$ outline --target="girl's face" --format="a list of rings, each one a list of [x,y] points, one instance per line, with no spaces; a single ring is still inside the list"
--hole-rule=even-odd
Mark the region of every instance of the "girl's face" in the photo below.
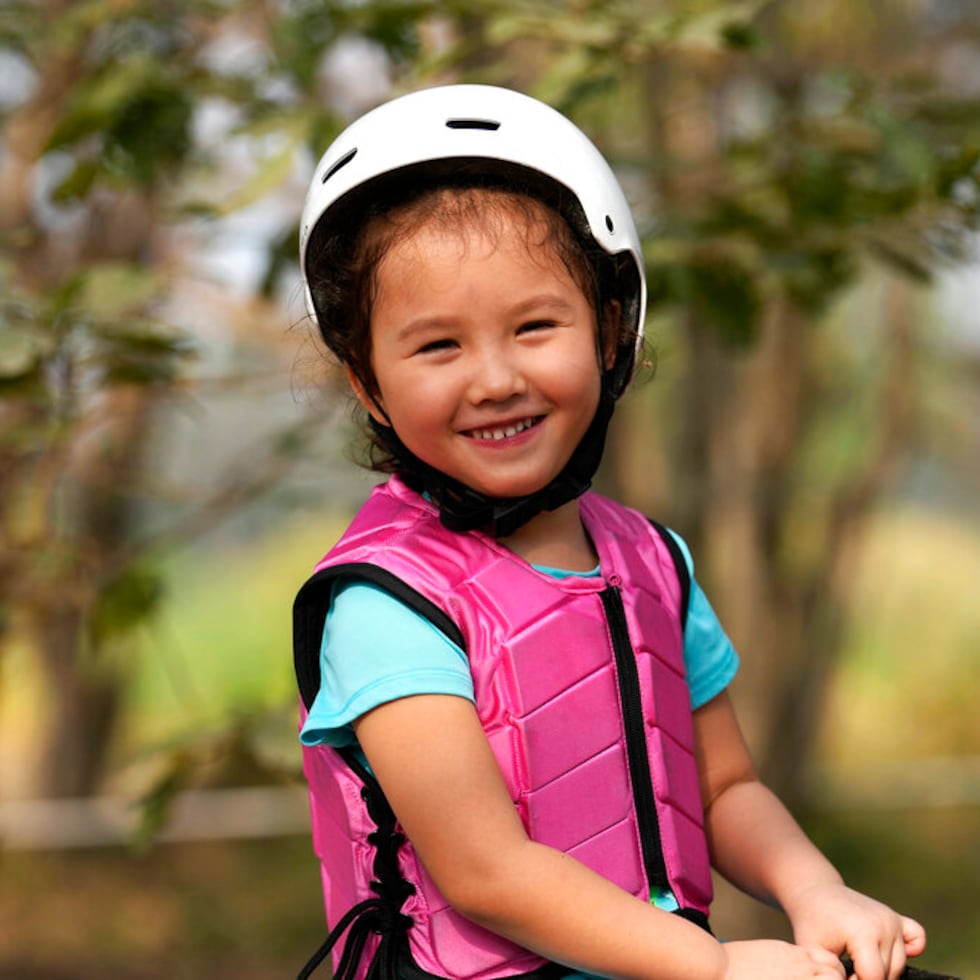
[[[354,381],[359,400],[379,422],[392,425],[406,447],[429,465],[485,495],[507,498],[529,494],[548,484],[562,470],[594,417],[601,389],[596,317],[591,303],[544,235],[544,226],[512,208],[499,215],[490,235],[473,216],[451,226],[430,220],[392,245],[376,269],[376,293],[370,319],[371,365],[377,386],[376,405]]]

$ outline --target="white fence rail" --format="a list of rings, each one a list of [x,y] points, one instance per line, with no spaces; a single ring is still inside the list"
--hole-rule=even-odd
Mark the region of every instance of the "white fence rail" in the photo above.
[[[980,806],[980,756],[916,759],[897,763],[876,762],[863,768],[813,769],[808,793],[811,805],[820,810],[890,810]],[[163,842],[179,842],[258,838],[309,833],[310,825],[306,789],[301,786],[190,791],[176,796],[169,819],[157,839]],[[136,803],[105,797],[88,799],[37,800],[0,802],[0,850],[41,850],[120,846],[133,840],[141,819]]]
[[[257,838],[309,833],[310,825],[308,800],[305,788],[254,788],[190,791],[176,796],[169,818],[157,839],[166,842]],[[69,849],[123,845],[133,840],[140,821],[139,806],[129,801],[103,797],[99,798],[16,801],[0,803],[0,848],[11,850]]]

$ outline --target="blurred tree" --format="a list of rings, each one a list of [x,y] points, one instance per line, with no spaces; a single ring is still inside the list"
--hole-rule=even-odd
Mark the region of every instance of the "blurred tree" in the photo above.
[[[798,798],[827,680],[833,668],[848,603],[849,571],[865,518],[909,461],[922,425],[918,373],[931,327],[915,310],[915,286],[930,283],[935,269],[972,258],[980,204],[980,106],[974,74],[948,66],[976,64],[979,22],[970,4],[933,5],[884,0],[860,6],[829,0],[805,3],[502,5],[484,20],[483,37],[499,49],[483,52],[478,77],[520,84],[579,118],[616,161],[638,206],[647,252],[652,324],[684,357],[683,379],[658,403],[663,415],[651,421],[649,397],[620,414],[613,432],[603,483],[617,495],[661,514],[686,535],[700,561],[698,570],[746,662],[736,688],[746,726],[768,780],[789,799]],[[843,341],[827,336],[842,299],[871,274],[883,279],[886,298],[879,311],[854,310]],[[636,473],[636,460],[651,462],[650,441],[664,441],[659,474]]]
[[[686,375],[650,431],[650,398],[641,390],[619,418],[604,479],[637,505],[656,510],[687,535],[701,559],[699,569],[746,659],[743,689],[754,740],[780,788],[794,790],[846,601],[846,565],[861,518],[890,479],[916,417],[914,364],[919,331],[904,282],[926,281],[937,263],[963,257],[977,217],[980,146],[976,92],[941,53],[976,52],[978,17],[970,4],[815,0],[805,5],[746,0],[651,3],[585,0],[318,3],[313,0],[11,2],[0,13],[0,57],[10,70],[0,88],[0,239],[3,249],[0,313],[0,583],[4,624],[30,630],[54,700],[43,791],[77,794],[96,785],[122,677],[108,651],[159,602],[159,585],[141,506],[161,482],[145,452],[161,400],[186,390],[191,343],[171,326],[167,303],[197,272],[174,244],[186,227],[276,198],[299,159],[310,163],[348,115],[397,86],[460,78],[518,85],[575,116],[616,163],[635,202],[648,250],[652,324],[684,352]],[[826,339],[835,302],[865,271],[871,258],[893,270],[888,316],[853,326],[854,359]],[[294,275],[295,227],[270,240],[266,275],[255,287],[271,303],[280,274]],[[662,473],[637,479],[630,465],[663,438]],[[241,504],[235,487],[193,504],[212,517]],[[274,446],[252,489],[267,487],[283,460]],[[839,424],[854,433],[848,452],[826,455]],[[339,57],[361,43],[354,70]],[[280,443],[301,454],[303,441]]]
[[[661,164],[654,186],[660,221],[650,245],[652,308],[678,310],[687,366],[674,448],[672,511],[704,562],[704,574],[737,645],[747,653],[738,691],[745,719],[768,779],[790,800],[800,796],[807,758],[848,608],[849,573],[865,518],[910,459],[921,420],[918,373],[930,324],[914,311],[912,286],[929,282],[935,267],[970,257],[978,215],[980,107],[976,92],[939,72],[944,48],[970,35],[935,26],[923,5],[882,2],[855,7],[830,1],[805,5],[769,4],[755,20],[722,27],[728,48],[710,56],[662,51],[644,63],[642,84],[653,124],[652,145]],[[842,294],[875,264],[884,265],[885,303],[866,322],[856,322],[829,364],[827,326]],[[859,370],[842,371],[842,357],[863,353]]]
[[[188,154],[191,107],[172,68],[131,46],[140,29],[163,53],[176,42],[169,29],[148,19],[101,23],[99,5],[50,4],[12,5],[3,18],[8,61],[31,75],[30,91],[6,114],[1,176],[0,230],[5,248],[0,357],[3,510],[2,517],[4,625],[14,621],[32,636],[52,708],[36,790],[61,795],[88,792],[98,777],[102,752],[119,707],[120,685],[115,670],[96,656],[108,637],[129,627],[153,606],[158,588],[154,574],[128,560],[154,397],[173,383],[188,342],[150,316],[167,284],[158,261],[161,189]],[[42,180],[60,168],[63,177],[49,194],[53,204],[79,203],[69,219],[42,213]]]
[[[159,546],[173,547],[266,487],[302,443],[283,437],[246,477],[190,502],[176,524],[152,536],[146,522],[147,503],[170,492],[150,449],[160,421],[159,406],[186,391],[193,342],[171,324],[168,306],[198,272],[179,246],[191,222],[218,218],[276,191],[306,139],[319,145],[335,125],[327,102],[316,97],[318,55],[333,41],[334,21],[317,5],[224,5],[205,0],[172,3],[44,2],[6,3],[0,15],[0,52],[7,76],[0,86],[3,138],[0,144],[0,240],[2,244],[0,320],[0,636],[15,627],[39,662],[47,707],[39,720],[41,757],[26,793],[83,795],[97,788],[131,659],[125,646],[160,599]],[[225,139],[253,140],[260,165],[241,175],[204,120],[223,122]]]

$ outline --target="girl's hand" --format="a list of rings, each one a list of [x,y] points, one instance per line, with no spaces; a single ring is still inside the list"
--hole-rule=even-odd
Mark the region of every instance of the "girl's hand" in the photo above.
[[[900,915],[881,903],[838,883],[825,883],[811,886],[794,898],[792,905],[786,909],[792,923],[796,941],[803,944],[817,945],[838,955],[846,951],[851,958],[857,980],[896,980],[900,975],[908,958],[920,955],[925,948],[926,940],[924,928],[913,919]]]
[[[724,980],[801,980],[805,978],[833,978],[843,980],[845,972],[838,957],[821,947],[803,947],[784,942],[764,940],[760,941],[728,942],[722,944],[722,949],[727,961]]]

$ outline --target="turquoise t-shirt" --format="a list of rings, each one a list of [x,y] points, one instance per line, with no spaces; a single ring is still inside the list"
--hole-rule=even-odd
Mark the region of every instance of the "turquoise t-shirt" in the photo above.
[[[299,735],[303,745],[357,745],[351,722],[373,708],[398,698],[423,694],[448,694],[475,701],[473,684],[465,653],[433,624],[380,587],[362,580],[340,580],[334,587],[322,637],[320,656],[321,685]],[[729,686],[739,667],[738,656],[694,576],[692,558],[685,542],[675,533],[691,575],[688,615],[684,633],[684,659],[692,711],[711,700]],[[657,891],[650,900],[660,908],[671,912],[679,906],[670,890]],[[535,566],[541,571],[559,578],[582,574]],[[602,980],[587,974],[568,973],[562,980]],[[586,575],[598,576],[598,567]]]

